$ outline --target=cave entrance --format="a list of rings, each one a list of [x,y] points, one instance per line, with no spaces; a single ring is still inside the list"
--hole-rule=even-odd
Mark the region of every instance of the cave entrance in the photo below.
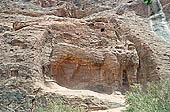
[[[122,77],[122,84],[121,91],[123,94],[128,90],[129,86],[128,78],[127,73],[127,71],[126,70],[123,70]]]
[[[122,85],[124,86],[128,85],[128,80],[127,71],[125,70],[123,70],[122,81]]]

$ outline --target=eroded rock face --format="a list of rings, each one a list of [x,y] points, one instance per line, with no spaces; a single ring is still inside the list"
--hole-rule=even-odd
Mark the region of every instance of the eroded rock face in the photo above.
[[[126,14],[128,10],[129,11],[134,11],[136,15],[146,18],[154,14],[151,10],[150,7],[150,5],[148,5],[144,4],[143,0],[120,0],[118,3],[117,7],[115,9],[117,13],[118,14],[123,15],[121,14]],[[162,9],[165,14],[167,20],[169,21],[170,17],[169,18],[170,12],[169,13],[170,9],[170,1],[168,0],[159,0],[162,6]],[[158,9],[157,11],[159,11]]]
[[[134,22],[133,19],[131,23],[125,24],[118,16],[114,14],[116,12],[112,11],[95,14],[84,19],[69,19],[50,16],[46,16],[45,20],[43,16],[39,17],[22,16],[20,17],[15,16],[15,14],[8,17],[8,21],[6,21],[6,15],[1,16],[1,21],[10,25],[13,26],[13,30],[4,30],[1,34],[2,52],[4,52],[2,56],[7,57],[2,60],[2,65],[1,70],[3,74],[11,73],[12,74],[28,76],[29,73],[33,76],[41,76],[46,75],[51,76],[61,85],[69,88],[76,89],[88,89],[100,92],[110,93],[114,90],[118,89],[125,88],[130,84],[135,82],[139,82],[143,84],[149,80],[152,74],[155,70],[157,65],[153,63],[155,63],[154,58],[151,53],[147,53],[150,49],[144,44],[142,48],[139,43],[144,41],[138,35],[139,34],[131,35],[132,33],[125,30],[133,30],[124,27]],[[20,20],[22,22],[12,22],[16,20]],[[140,42],[135,40],[136,38],[140,38]],[[11,50],[7,51],[3,48],[9,49]],[[152,65],[147,64],[151,61]],[[141,47],[137,47],[137,52],[136,49],[136,45]],[[123,19],[127,18],[122,16]],[[21,20],[27,20],[24,22]],[[137,32],[134,29],[133,32]],[[142,51],[146,51],[143,54]],[[140,67],[139,64],[139,59],[140,61]],[[4,27],[6,25],[1,25]],[[4,42],[4,38],[6,39]],[[131,40],[132,42],[128,41]]]
[[[0,79],[3,80],[0,86],[2,90],[0,96],[0,104],[3,103],[4,108],[0,108],[0,110],[6,111],[6,107],[14,108],[18,111],[33,111],[38,103],[33,102],[41,102],[41,100],[36,100],[37,96],[37,93],[42,94],[42,91],[49,81],[48,79],[54,79],[57,84],[73,89],[86,89],[102,93],[110,94],[115,90],[124,90],[132,83],[136,82],[144,85],[149,81],[159,80],[160,77],[168,76],[170,72],[170,66],[169,62],[170,54],[170,49],[169,44],[160,40],[153,31],[150,31],[147,20],[134,15],[139,14],[147,16],[145,12],[147,8],[141,8],[145,5],[139,5],[137,1],[125,0],[117,0],[103,1],[99,0],[93,1],[84,0],[75,2],[68,0],[61,1],[53,0],[0,0],[0,51]],[[34,81],[45,79],[43,87],[41,84],[37,89],[33,90]],[[108,10],[120,6],[118,9]],[[132,9],[135,13],[127,11]],[[16,94],[21,95],[19,98]],[[81,19],[74,19],[76,18],[83,18]],[[29,94],[25,94],[26,91]],[[31,101],[25,104],[29,100]]]
[[[142,54],[141,53],[138,47],[136,52],[136,47],[140,43],[135,43],[134,39],[138,37],[137,35],[132,39],[133,35],[129,32],[125,32],[124,26],[120,26],[122,23],[118,16],[108,13],[106,17],[106,12],[98,13],[98,15],[94,15],[87,17],[84,19],[67,19],[50,16],[50,15],[45,17],[48,19],[44,19],[43,14],[49,14],[48,10],[47,12],[40,11],[33,13],[31,12],[25,15],[24,12],[16,11],[16,13],[12,12],[3,12],[5,14],[1,16],[1,21],[8,25],[1,25],[1,39],[3,56],[7,57],[2,60],[2,66],[3,66],[1,71],[5,74],[4,69],[11,69],[10,73],[17,75],[21,73],[25,74],[22,69],[25,71],[29,71],[29,73],[40,74],[52,75],[61,85],[71,88],[76,89],[89,89],[94,88],[98,86],[100,88],[94,91],[100,91],[98,92],[107,91],[109,92],[115,89],[120,88],[124,85],[128,85],[134,82],[138,81],[144,83],[140,80],[144,80],[148,76],[144,73],[146,77],[140,79],[141,75],[145,69],[141,71],[141,69],[137,70],[139,64],[139,60],[138,53],[142,64],[143,62],[145,67],[148,62],[142,56],[147,56]],[[130,4],[136,3],[136,1],[130,1],[120,1],[116,3],[120,4],[123,2]],[[15,14],[23,14],[23,17],[16,17]],[[6,19],[9,13],[15,16],[9,16],[7,21]],[[28,2],[32,2],[30,1],[24,1],[23,3]],[[4,4],[7,2],[3,1],[1,2]],[[11,5],[10,10],[11,11],[13,7]],[[26,22],[22,21],[24,17]],[[95,87],[90,87],[89,85],[93,85]],[[128,40],[132,41],[136,44],[134,44]],[[9,68],[8,63],[11,63]],[[1,7],[6,9],[8,7]],[[110,88],[108,89],[101,89],[103,88]],[[36,17],[40,15],[42,17]],[[19,66],[17,65],[25,65],[23,66]],[[125,26],[127,25],[123,23]],[[10,60],[12,61],[5,61]]]
[[[23,11],[18,7],[21,10],[11,10],[19,5],[13,4],[8,12],[1,10],[1,34],[2,52],[1,57],[6,57],[1,60],[1,73],[4,74],[29,76],[27,74],[36,75],[46,75],[54,77],[60,85],[75,89],[89,89],[100,92],[105,92],[109,93],[116,89],[123,87],[135,82],[139,82],[143,84],[152,78],[151,74],[156,72],[157,66],[155,59],[155,54],[149,52],[156,48],[150,48],[149,46],[143,43],[147,43],[139,33],[135,35],[135,32],[139,31],[137,27],[133,30],[133,26],[137,25],[138,21],[133,19],[128,20],[129,18],[134,16],[127,13],[122,16],[120,15],[116,15],[115,9],[108,11],[94,14],[83,19],[72,19],[56,17],[46,9],[36,8],[34,7],[32,12],[25,13],[26,5],[23,5]],[[129,4],[133,4],[136,2],[126,1]],[[6,4],[7,2],[1,0],[2,4]],[[9,3],[7,6],[3,8],[7,11]],[[127,27],[132,24],[131,30]],[[23,16],[17,16],[14,14],[20,14]],[[151,35],[153,33],[147,33],[147,35]],[[141,34],[145,34],[144,30]],[[130,30],[127,33],[126,29]],[[122,0],[117,3],[123,2]],[[126,23],[123,22],[127,19]],[[140,66],[138,65],[140,60]],[[152,65],[149,64],[151,61]],[[142,25],[146,26],[147,24]]]
[[[107,2],[108,1],[102,1],[80,0],[14,0],[16,1],[8,0],[2,0],[0,3],[2,4],[0,8],[0,12],[3,12],[11,14],[20,14],[28,16],[37,17],[45,15],[53,15],[61,17],[81,18],[85,17],[91,14],[100,12],[101,11],[112,9],[112,8],[116,6],[112,4],[111,0]]]
[[[59,84],[66,87],[74,89],[88,89],[99,92],[110,93],[114,92],[112,91],[123,87],[127,88],[129,84],[131,84],[137,81],[137,69],[139,65],[139,58],[134,44],[127,40],[124,36],[122,29],[115,18],[100,17],[87,20],[56,18],[55,19],[43,20],[42,18],[30,17],[30,20],[25,22],[15,22],[10,25],[14,28],[10,32],[4,31],[6,32],[1,33],[2,53],[1,57],[7,57],[2,60],[1,68],[2,74],[10,74],[16,76],[22,76],[27,78],[29,73],[33,76],[43,75],[52,76],[57,82]],[[14,18],[12,15],[10,19]],[[2,21],[6,21],[4,18]]]
[[[111,93],[112,91],[121,87],[125,85],[127,86],[132,83],[136,82],[137,78],[136,76],[137,70],[139,64],[139,60],[134,44],[128,41],[123,39],[123,37],[121,33],[121,29],[117,23],[115,19],[110,20],[110,23],[107,18],[97,18],[87,21],[78,22],[70,21],[64,21],[56,22],[49,26],[49,30],[52,35],[52,41],[43,40],[47,42],[52,42],[51,47],[47,46],[51,43],[45,43],[46,50],[52,48],[51,55],[50,60],[51,60],[47,66],[51,68],[51,73],[55,78],[60,85],[65,86],[69,88],[76,89],[88,89],[93,90],[99,92],[107,92]]]

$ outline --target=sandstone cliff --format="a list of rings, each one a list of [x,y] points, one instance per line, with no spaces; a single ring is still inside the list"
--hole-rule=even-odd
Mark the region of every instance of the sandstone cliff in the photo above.
[[[168,76],[170,63],[169,64],[170,49],[169,45],[158,37],[155,32],[151,31],[147,18],[141,18],[148,16],[147,11],[140,10],[139,6],[147,7],[140,2],[127,0],[127,1],[98,1],[91,1],[85,0],[81,1],[77,0],[73,1],[69,0],[64,1],[46,0],[17,0],[13,1],[9,0],[2,0],[0,3],[0,51],[0,79],[3,80],[0,84],[2,90],[0,93],[0,100],[2,107],[0,110],[14,111],[34,111],[37,106],[43,106],[37,102],[42,99],[40,97],[45,86],[37,88],[37,83],[48,82],[51,80],[61,86],[76,90],[89,90],[100,93],[107,94],[111,94],[118,90],[121,91],[127,90],[130,84],[137,83],[146,84],[146,82],[158,80],[161,76]],[[105,103],[103,109],[113,108],[113,105]],[[164,9],[168,8],[168,1],[162,0],[162,3],[165,8]],[[118,106],[114,103],[117,107],[123,106],[123,103],[115,100]],[[25,101],[30,100],[30,101],[24,110],[25,105],[21,105]],[[167,21],[169,18],[168,9],[166,13]],[[24,90],[28,94],[23,94]],[[91,108],[88,104],[85,106]],[[3,94],[8,92],[8,95]]]

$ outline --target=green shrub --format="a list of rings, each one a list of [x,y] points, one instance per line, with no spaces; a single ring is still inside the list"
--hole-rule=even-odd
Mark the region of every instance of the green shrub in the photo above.
[[[43,107],[39,108],[38,108],[37,112],[85,112],[85,110],[84,109],[79,107],[75,108],[73,108],[69,105],[66,105],[61,102],[62,101],[56,100],[55,102],[49,103],[44,109]]]
[[[125,111],[126,112],[170,112],[170,81],[169,79],[167,80],[162,80],[156,83],[148,83],[146,87],[144,88],[142,88],[142,86],[138,84],[134,84],[131,88],[131,91],[127,92],[126,93],[125,97],[126,101],[126,103],[128,106]]]
[[[152,4],[152,0],[144,0],[144,3],[150,5],[148,4]]]

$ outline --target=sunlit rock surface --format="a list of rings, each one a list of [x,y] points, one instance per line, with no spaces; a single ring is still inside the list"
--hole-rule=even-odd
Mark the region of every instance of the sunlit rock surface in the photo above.
[[[32,103],[35,102],[39,102],[37,95],[41,95],[42,92],[51,92],[57,94],[64,95],[67,93],[62,93],[63,90],[58,89],[56,85],[58,85],[71,89],[73,97],[74,95],[74,90],[81,91],[79,94],[84,90],[93,94],[98,94],[95,96],[107,96],[107,101],[100,101],[103,102],[113,102],[96,107],[98,110],[124,106],[121,100],[115,98],[112,100],[113,95],[108,97],[108,95],[112,95],[118,91],[123,92],[128,89],[129,85],[135,83],[139,83],[144,85],[149,81],[153,81],[157,80],[161,77],[168,76],[170,69],[170,61],[169,63],[170,49],[169,44],[168,44],[159,38],[149,25],[148,19],[142,18],[135,15],[144,14],[146,18],[148,14],[139,9],[145,10],[145,8],[140,8],[141,2],[138,8],[137,1],[124,0],[118,1],[98,1],[80,1],[34,0],[0,0],[0,51],[0,77],[3,81],[0,84],[1,89],[0,96],[0,101],[3,105],[3,112],[5,108],[14,109],[17,111],[30,111],[35,109],[39,103]],[[30,99],[30,104],[22,103]],[[88,108],[96,109],[88,105],[84,106]],[[47,83],[51,80],[56,83]],[[14,98],[13,103],[9,104],[9,103]],[[141,7],[145,6],[143,3]],[[54,85],[51,87],[48,85]],[[70,102],[74,103],[74,100]]]

